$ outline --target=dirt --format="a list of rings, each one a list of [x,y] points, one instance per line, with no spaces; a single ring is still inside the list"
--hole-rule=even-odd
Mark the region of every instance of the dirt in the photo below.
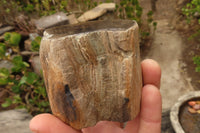
[[[186,30],[183,31],[182,30],[181,35],[185,43],[183,44],[183,48],[182,61],[186,64],[182,69],[187,72],[188,77],[191,79],[191,83],[195,91],[196,90],[200,90],[200,72],[196,72],[195,69],[196,65],[193,63],[193,59],[192,59],[193,57],[198,55],[199,57],[200,55],[200,41],[199,43],[198,38],[194,38],[193,40],[189,40],[187,39],[191,36],[190,35],[195,33],[195,31],[194,31],[189,28],[188,27],[188,31]]]

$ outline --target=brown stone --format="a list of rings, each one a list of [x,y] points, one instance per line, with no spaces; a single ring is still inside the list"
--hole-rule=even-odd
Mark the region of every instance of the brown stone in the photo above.
[[[188,111],[193,114],[196,113],[198,112],[194,109],[190,107],[188,107]]]
[[[73,25],[69,25],[51,28],[44,32],[44,36],[41,43],[40,52],[41,65],[42,65],[45,82],[50,103],[53,114],[69,125],[76,129],[79,129],[95,125],[99,121],[103,120],[123,122],[134,119],[140,110],[140,104],[142,83],[138,37],[138,26],[135,21],[127,20],[116,20],[114,21],[95,21]]]
[[[32,41],[30,39],[26,39],[28,40],[25,40],[24,44],[25,50],[30,51],[31,51],[32,44],[31,46]]]

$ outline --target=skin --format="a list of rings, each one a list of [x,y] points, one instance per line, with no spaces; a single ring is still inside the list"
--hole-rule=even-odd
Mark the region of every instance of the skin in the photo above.
[[[99,122],[93,127],[85,128],[81,130],[75,130],[71,127],[64,123],[60,120],[54,116],[50,114],[41,114],[34,117],[31,121],[29,126],[32,132],[37,133],[160,133],[161,131],[161,120],[162,106],[161,95],[159,90],[160,86],[161,71],[160,67],[156,61],[150,59],[146,59],[141,63],[143,79],[142,97],[141,104],[141,111],[135,119],[131,121],[127,122],[126,126],[122,129],[121,123],[115,122],[103,121]]]

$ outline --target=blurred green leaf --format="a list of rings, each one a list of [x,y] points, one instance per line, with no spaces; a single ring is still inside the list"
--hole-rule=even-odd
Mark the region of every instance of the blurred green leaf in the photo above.
[[[27,79],[27,78],[28,77],[24,76],[20,79],[19,86],[20,86],[26,83]]]
[[[9,80],[10,79],[8,79],[10,74],[8,69],[4,68],[1,68],[0,71],[0,85],[4,85],[8,84]]]
[[[29,64],[28,63],[23,61],[22,56],[15,56],[12,60],[12,61],[14,65],[13,69],[12,67],[12,72],[19,72],[26,69],[28,66],[29,68]]]
[[[8,107],[12,104],[12,100],[10,98],[6,98],[6,101],[0,105],[4,108]]]
[[[8,84],[9,80],[8,82],[8,79],[4,78],[0,78],[0,85],[4,85]]]
[[[5,34],[4,32],[4,39],[5,41],[9,41],[10,37],[11,37],[11,33],[10,32],[6,32]]]
[[[33,85],[38,79],[39,81],[39,77],[36,73],[32,72],[28,72],[28,74],[27,75],[22,77],[19,83],[19,85],[26,84]]]
[[[48,96],[46,95],[46,91],[45,87],[40,86],[34,89],[34,91],[35,93],[40,94],[44,97]]]
[[[0,78],[8,78],[9,74],[10,74],[8,69],[4,68],[1,68],[0,71]]]
[[[29,72],[27,76],[26,82],[29,84],[33,85],[39,78],[39,77],[36,73],[32,72]]]
[[[190,23],[191,19],[193,18],[194,19],[198,19],[199,23],[200,22],[200,18],[195,16],[195,14],[200,14],[200,1],[198,0],[191,0],[190,2],[186,4],[187,5],[182,8],[182,13],[186,15],[188,23]]]
[[[135,5],[139,4],[138,3],[138,0],[132,0],[132,4]]]
[[[30,13],[34,11],[34,5],[30,4],[28,4],[24,9],[25,11]]]
[[[5,55],[6,51],[6,47],[4,43],[0,43],[0,59],[2,59]]]
[[[40,106],[44,107],[48,107],[49,106],[49,102],[45,101],[41,101],[43,102],[40,102]]]
[[[196,70],[196,72],[200,72],[200,56],[197,56],[193,57],[193,61],[195,65],[196,64],[195,72]]]
[[[15,85],[11,87],[13,92],[17,94],[19,94],[21,92],[20,87],[21,86]]]
[[[13,99],[12,103],[15,104],[23,103],[22,102],[22,100],[20,96],[19,95],[15,95],[13,98]]]
[[[13,32],[7,32],[4,34],[4,38],[7,43],[11,46],[18,46],[21,40],[21,35],[19,33]]]
[[[153,11],[149,11],[147,14],[148,18],[149,17],[153,15]]]
[[[31,47],[32,45],[31,50],[34,51],[39,51],[41,39],[43,39],[39,36],[37,37],[31,42]]]

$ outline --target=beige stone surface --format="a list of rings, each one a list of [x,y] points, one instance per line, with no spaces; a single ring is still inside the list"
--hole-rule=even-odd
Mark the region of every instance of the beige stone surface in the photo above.
[[[66,13],[60,12],[54,14],[53,15],[41,17],[41,18],[35,21],[35,24],[38,30],[44,30],[44,29],[59,25],[66,24],[68,23],[68,19],[66,15],[64,14]]]
[[[103,3],[94,8],[86,12],[78,18],[79,23],[80,22],[84,22],[90,20],[92,20],[101,16],[107,12],[107,11],[111,11],[115,10],[115,3]]]
[[[78,21],[75,15],[76,14],[72,14],[68,16],[67,16],[69,20],[69,24],[74,24],[78,23]]]

